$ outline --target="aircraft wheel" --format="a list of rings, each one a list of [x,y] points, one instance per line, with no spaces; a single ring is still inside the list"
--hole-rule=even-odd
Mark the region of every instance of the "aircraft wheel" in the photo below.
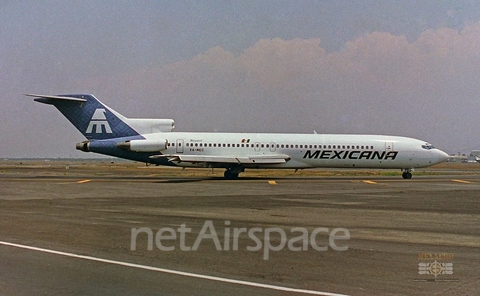
[[[240,173],[236,173],[229,170],[226,170],[224,173],[224,178],[230,180],[237,179],[239,174]]]
[[[403,172],[402,174],[402,178],[405,179],[410,179],[412,178],[412,174],[409,172]]]

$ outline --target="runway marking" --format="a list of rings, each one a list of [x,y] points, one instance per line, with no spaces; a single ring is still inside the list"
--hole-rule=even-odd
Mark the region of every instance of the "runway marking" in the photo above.
[[[267,182],[271,185],[277,185],[277,182],[273,180],[270,180]]]
[[[88,183],[86,182],[91,182],[91,180],[83,180],[76,182],[79,184]]]
[[[463,180],[453,179],[451,181],[460,183],[464,183],[469,184],[473,182]]]
[[[70,184],[81,184],[93,181],[91,180],[80,180],[80,181],[64,182],[59,182],[54,184],[58,184],[61,185]]]
[[[281,291],[299,293],[314,295],[331,296],[347,296],[349,295],[333,293],[310,290],[291,288],[280,286],[259,283],[225,278],[192,273],[173,270],[137,264],[100,258],[96,257],[75,254],[73,253],[64,252],[41,248],[18,244],[8,242],[0,241],[0,245],[15,247],[35,251],[53,254],[63,256],[82,259],[99,262],[147,270],[189,277],[209,280],[214,281],[247,286]]]
[[[362,182],[370,184],[376,184],[378,183],[370,180],[362,180]]]

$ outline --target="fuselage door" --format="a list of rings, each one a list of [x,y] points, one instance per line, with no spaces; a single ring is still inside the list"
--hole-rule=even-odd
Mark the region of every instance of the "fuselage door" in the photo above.
[[[275,152],[276,150],[276,145],[273,141],[271,144],[270,142],[270,150],[271,152]]]
[[[182,139],[177,139],[176,142],[176,153],[183,153],[184,151],[184,140]]]

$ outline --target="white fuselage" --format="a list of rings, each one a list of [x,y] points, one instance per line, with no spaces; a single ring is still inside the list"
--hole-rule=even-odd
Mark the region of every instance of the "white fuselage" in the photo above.
[[[155,140],[160,138],[168,140],[168,148],[160,153],[166,155],[183,154],[205,156],[248,156],[289,155],[289,160],[283,163],[271,164],[254,163],[242,165],[247,168],[290,168],[297,169],[323,167],[328,168],[397,168],[401,169],[427,167],[446,160],[447,154],[423,141],[407,137],[372,135],[314,134],[270,134],[248,133],[210,133],[188,132],[171,132],[142,135],[147,139]],[[206,167],[205,163],[183,162],[179,161],[174,163],[179,166],[190,167]]]

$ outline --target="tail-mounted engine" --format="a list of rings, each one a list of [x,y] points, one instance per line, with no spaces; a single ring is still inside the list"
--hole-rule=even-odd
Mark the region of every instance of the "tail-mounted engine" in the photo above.
[[[138,152],[156,152],[164,150],[166,150],[168,146],[168,141],[165,139],[160,139],[150,140],[147,139],[143,140],[128,140],[117,144],[117,147],[131,151]]]
[[[76,149],[84,152],[90,152],[90,146],[89,148],[90,142],[91,141],[84,141],[76,144]]]

